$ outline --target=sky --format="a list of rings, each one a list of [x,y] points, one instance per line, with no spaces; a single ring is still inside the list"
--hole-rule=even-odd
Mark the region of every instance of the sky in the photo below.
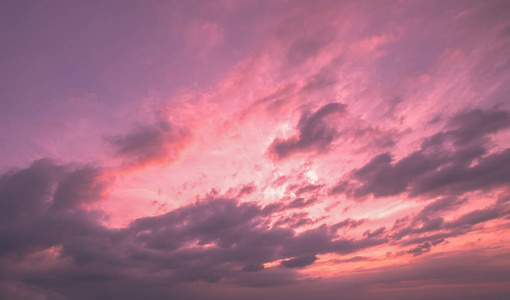
[[[510,290],[510,1],[249,1],[4,1],[0,3],[0,299],[42,300],[121,299],[350,299],[357,300],[418,299],[508,300]]]

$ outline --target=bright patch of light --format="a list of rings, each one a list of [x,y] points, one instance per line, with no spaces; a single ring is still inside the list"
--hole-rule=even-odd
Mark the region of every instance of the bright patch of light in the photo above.
[[[319,179],[317,174],[313,171],[315,170],[309,169],[305,174],[307,178],[312,184],[316,184],[317,183]]]

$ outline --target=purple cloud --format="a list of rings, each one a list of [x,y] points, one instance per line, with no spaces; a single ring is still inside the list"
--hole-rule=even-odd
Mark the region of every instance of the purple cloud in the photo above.
[[[299,131],[299,135],[295,137],[285,140],[279,139],[275,139],[271,145],[269,151],[274,154],[275,154],[278,159],[283,159],[297,152],[306,151],[313,149],[320,151],[324,151],[333,140],[338,137],[338,133],[336,129],[328,125],[324,119],[329,116],[337,114],[341,116],[346,113],[346,105],[339,103],[328,103],[314,113],[304,113],[298,123],[297,127]]]
[[[447,127],[455,127],[423,139],[421,149],[410,154],[395,162],[393,156],[387,152],[374,157],[362,167],[353,171],[346,180],[341,180],[336,186],[331,189],[331,193],[346,193],[352,197],[360,199],[371,194],[376,198],[397,195],[407,191],[412,198],[424,195],[445,195],[462,194],[469,191],[505,185],[510,182],[509,149],[486,155],[489,150],[487,144],[490,135],[508,128],[510,124],[510,116],[507,111],[494,109],[489,111],[475,110],[460,113],[454,116],[448,123]],[[451,148],[447,145],[451,140],[456,146]],[[474,128],[482,128],[479,132]]]

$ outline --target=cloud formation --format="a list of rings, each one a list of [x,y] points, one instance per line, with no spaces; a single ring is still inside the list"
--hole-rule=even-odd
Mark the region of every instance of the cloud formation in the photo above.
[[[3,1],[0,18],[3,60],[0,75],[0,240],[0,299],[55,300],[107,299],[319,299],[458,299],[487,300],[510,298],[510,262],[508,236],[510,217],[510,103],[510,36],[507,1],[423,1],[419,2],[299,1],[263,1],[127,2],[120,6],[115,4],[48,2],[23,5],[15,1]]]
[[[371,236],[360,239],[340,238],[324,225],[314,229],[309,229],[299,233],[290,228],[269,225],[272,211],[253,203],[243,203],[233,199],[209,197],[159,216],[139,218],[125,228],[113,229],[102,225],[104,216],[97,211],[84,209],[83,204],[101,200],[102,194],[95,191],[104,188],[106,184],[97,185],[93,180],[99,171],[79,167],[74,169],[45,160],[35,162],[29,168],[3,174],[0,179],[2,183],[0,192],[3,217],[0,232],[3,241],[0,253],[3,264],[15,266],[17,261],[10,258],[13,253],[28,258],[33,255],[47,255],[58,261],[68,261],[60,271],[77,280],[109,281],[132,277],[131,273],[137,270],[138,275],[169,270],[173,272],[163,276],[170,283],[193,281],[217,282],[224,277],[231,277],[240,272],[265,272],[264,264],[284,259],[280,264],[287,268],[305,267],[317,260],[316,254],[335,253],[348,254],[383,243],[387,240]],[[35,194],[26,196],[27,186],[37,187]],[[61,284],[48,277],[44,284]],[[27,212],[24,207],[38,208]],[[73,193],[68,192],[69,186],[74,186]]]
[[[181,128],[167,121],[160,121],[152,125],[142,125],[137,127],[132,131],[124,135],[115,135],[107,137],[106,140],[114,152],[114,156],[125,160],[125,165],[135,167],[159,163],[168,163],[177,159],[182,151],[189,143],[191,136],[190,131],[186,128]]]
[[[339,134],[335,128],[327,123],[325,119],[329,116],[334,115],[338,117],[346,114],[346,105],[339,103],[328,103],[313,113],[307,112],[302,115],[297,125],[299,133],[297,136],[287,139],[275,139],[271,145],[269,151],[279,159],[283,159],[297,152],[313,150],[320,152],[326,150],[329,145]]]
[[[423,195],[454,194],[462,194],[469,191],[500,186],[507,184],[510,178],[509,149],[488,154],[490,135],[506,129],[510,126],[510,116],[508,111],[499,109],[485,110],[478,109],[459,113],[450,119],[447,124],[448,130],[444,130],[423,139],[420,149],[394,162],[393,156],[388,152],[377,155],[359,169],[353,170],[346,180],[342,180],[330,191],[334,194],[339,193],[346,193],[352,197],[360,199],[368,195],[372,195],[376,198],[396,195],[406,192],[412,197],[418,197]]]

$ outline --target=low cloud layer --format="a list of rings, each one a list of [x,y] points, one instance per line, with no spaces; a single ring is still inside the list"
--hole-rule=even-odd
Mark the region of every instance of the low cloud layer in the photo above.
[[[264,265],[280,261],[280,266],[290,270],[309,266],[318,260],[317,255],[332,254],[345,255],[386,244],[399,244],[403,248],[396,255],[422,255],[447,239],[470,231],[473,226],[510,215],[510,209],[506,202],[494,204],[485,208],[468,212],[448,221],[441,217],[444,212],[454,209],[467,200],[452,198],[439,199],[425,207],[412,218],[397,222],[390,231],[383,227],[367,230],[358,238],[346,238],[336,233],[341,228],[355,228],[364,222],[348,219],[330,226],[323,225],[297,232],[290,227],[270,224],[273,217],[283,211],[233,199],[208,196],[194,203],[158,216],[139,218],[124,228],[115,229],[102,226],[106,216],[97,211],[87,209],[87,205],[100,201],[108,183],[99,180],[100,169],[57,165],[47,160],[35,161],[29,168],[3,174],[0,178],[1,210],[3,214],[0,235],[3,241],[0,251],[3,277],[29,284],[31,275],[35,277],[40,268],[54,268],[59,276],[40,278],[36,285],[42,289],[49,286],[57,292],[81,299],[83,291],[79,286],[66,287],[66,280],[96,282],[99,286],[111,281],[127,282],[140,276],[152,276],[173,286],[183,282],[205,281],[211,283],[243,277],[243,285],[262,285],[257,276],[244,278],[243,272],[271,274],[276,267],[265,268]],[[46,266],[43,260],[25,268],[21,264],[36,257],[55,262]],[[12,268],[23,268],[11,274]],[[294,273],[284,275],[297,278]]]

